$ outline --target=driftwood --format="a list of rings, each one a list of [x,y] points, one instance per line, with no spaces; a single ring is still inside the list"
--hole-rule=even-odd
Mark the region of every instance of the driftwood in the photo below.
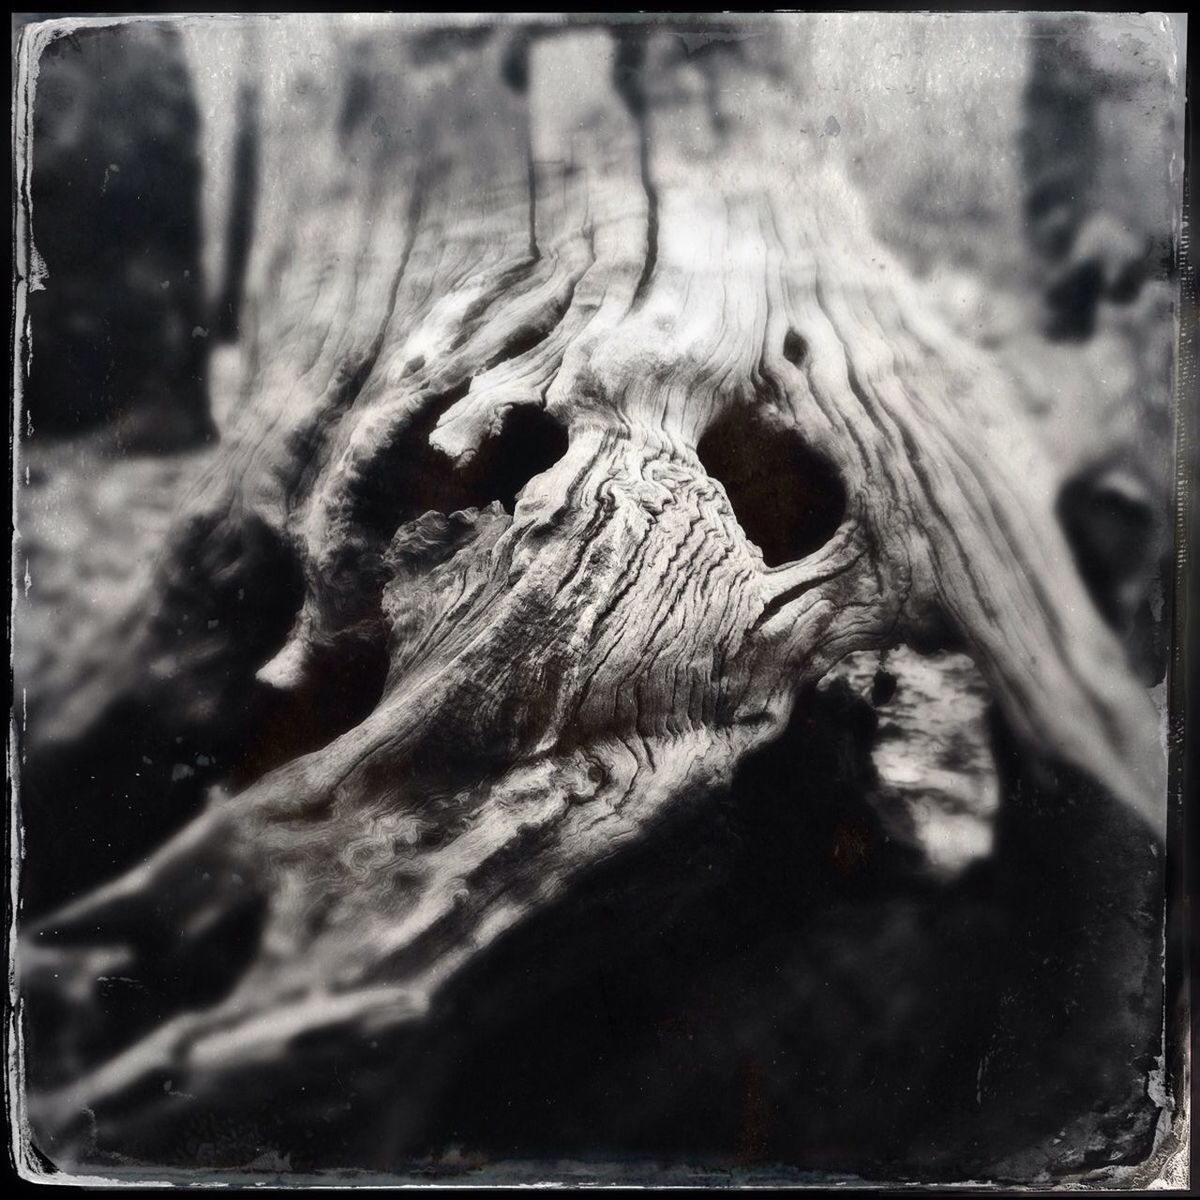
[[[906,645],[969,652],[1023,754],[1085,777],[1146,844],[1162,836],[1166,793],[1156,711],[1079,578],[1054,511],[1061,479],[1042,453],[1004,374],[933,316],[918,288],[874,237],[862,204],[788,65],[800,55],[783,20],[748,54],[715,22],[667,31],[550,28],[417,32],[381,18],[265,30],[274,68],[259,91],[260,187],[240,321],[242,376],[233,430],[189,497],[146,600],[96,651],[92,672],[47,722],[44,755],[109,741],[132,710],[193,741],[244,716],[258,745],[177,835],[126,874],[26,925],[21,960],[37,1064],[29,1110],[38,1146],[58,1163],[115,1155],[152,1162],[195,1111],[288,1096],[295,1122],[338,1099],[337,1064],[386,1044],[385,1087],[392,1164],[418,1144],[424,1105],[446,1072],[446,997],[628,855],[673,844],[745,763],[789,729],[797,702],[848,653]],[[579,976],[605,944],[599,928],[556,959],[561,980]],[[667,905],[707,883],[663,876],[645,903]],[[104,979],[133,979],[153,1002],[104,1002]],[[502,976],[472,1020],[523,1001]],[[327,703],[349,693],[357,712]]]

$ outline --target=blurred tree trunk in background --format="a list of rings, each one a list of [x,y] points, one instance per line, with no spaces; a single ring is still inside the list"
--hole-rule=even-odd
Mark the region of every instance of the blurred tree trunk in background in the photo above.
[[[35,346],[23,398],[29,426],[36,434],[61,435],[108,427],[119,445],[134,450],[180,449],[211,438],[206,376],[208,327],[202,266],[200,119],[178,32],[166,25],[142,23],[80,30],[50,43],[40,61],[31,153],[31,233],[40,258],[40,285],[30,293],[28,310]]]

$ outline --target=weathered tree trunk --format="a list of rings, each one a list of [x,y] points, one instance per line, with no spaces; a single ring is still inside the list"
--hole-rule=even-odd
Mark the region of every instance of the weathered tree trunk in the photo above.
[[[382,17],[265,28],[273,71],[261,81],[259,192],[240,323],[244,363],[234,428],[189,497],[146,602],[122,624],[31,748],[30,766],[73,749],[115,763],[114,731],[132,719],[192,747],[220,745],[226,771],[204,809],[145,863],[27,927],[23,963],[36,1072],[30,1110],[39,1146],[58,1162],[115,1154],[161,1162],[199,1113],[287,1104],[296,1127],[338,1099],[337,1064],[352,1061],[390,1132],[374,1166],[405,1162],[465,1029],[479,1039],[523,1002],[511,948],[637,853],[703,844],[706,805],[795,721],[794,706],[846,654],[900,644],[967,649],[1025,754],[1084,775],[1145,843],[1161,835],[1166,795],[1155,710],[1078,577],[1054,511],[1058,485],[999,370],[943,327],[879,242],[789,64],[801,60],[786,20],[746,28],[752,52],[714,21],[670,30],[563,28],[419,32]],[[617,947],[603,921],[578,921],[546,977],[564,987]],[[637,877],[647,913],[708,888],[702,869]],[[468,982],[490,969],[492,1006],[469,1005]],[[138,1001],[105,999],[106,978],[136,980]]]

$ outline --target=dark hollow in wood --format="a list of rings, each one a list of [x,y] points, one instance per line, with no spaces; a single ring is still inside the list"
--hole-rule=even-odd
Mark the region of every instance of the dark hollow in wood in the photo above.
[[[828,459],[812,450],[795,430],[770,426],[753,408],[734,406],[708,428],[697,444],[697,453],[706,470],[724,487],[735,515],[748,538],[761,550],[767,566],[777,566],[802,559],[816,552],[834,536],[846,513],[846,491],[837,472]],[[785,357],[790,345],[799,358],[803,356],[795,340],[785,344]]]

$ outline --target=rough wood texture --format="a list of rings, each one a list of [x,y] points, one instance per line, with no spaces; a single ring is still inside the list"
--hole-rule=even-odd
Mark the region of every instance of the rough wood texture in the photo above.
[[[112,1151],[150,1156],[180,1115],[221,1097],[266,1093],[306,1062],[315,1081],[341,1045],[402,1034],[412,1085],[389,1099],[396,1155],[403,1155],[436,1071],[439,1002],[454,981],[632,847],[660,841],[788,725],[796,699],[849,653],[898,645],[966,650],[1026,752],[1080,771],[1160,837],[1166,794],[1156,712],[1082,585],[1053,510],[1060,481],[1024,427],[1009,380],[933,317],[916,286],[875,239],[832,139],[798,135],[789,24],[770,23],[771,50],[746,57],[712,25],[678,33],[590,30],[411,32],[380,18],[268,30],[275,56],[261,91],[262,187],[241,323],[244,352],[235,426],[210,470],[194,485],[151,590],[61,709],[46,746],[89,744],[131,702],[174,731],[217,727],[252,692],[265,753],[150,860],[26,930],[25,986],[59,1011],[30,1110],[41,1146],[58,1161]],[[204,1000],[165,994],[146,1012],[98,1003],[99,980],[118,975],[153,982],[164,958],[206,964]],[[292,571],[296,606],[243,623],[238,612]],[[350,686],[365,701],[349,729],[321,717],[321,696]],[[785,494],[738,460],[737,446],[777,459],[777,477],[810,481]]]

